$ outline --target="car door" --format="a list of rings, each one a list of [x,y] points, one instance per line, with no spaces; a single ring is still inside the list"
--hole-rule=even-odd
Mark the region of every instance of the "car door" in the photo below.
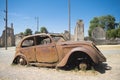
[[[29,37],[25,39],[24,39],[21,45],[21,49],[20,52],[27,57],[27,60],[31,62],[34,61],[36,61],[35,54],[35,48],[34,37],[32,36],[33,37]]]
[[[47,63],[54,63],[58,61],[58,57],[55,43],[52,43],[51,38],[50,40],[49,36],[45,36],[47,35],[43,36],[36,36],[36,41],[37,39],[36,43],[37,41],[36,52],[36,58],[38,62]]]

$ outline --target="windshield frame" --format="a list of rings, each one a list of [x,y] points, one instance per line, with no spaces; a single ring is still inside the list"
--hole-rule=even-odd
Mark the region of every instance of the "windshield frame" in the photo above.
[[[61,35],[51,35],[52,39],[56,42],[62,42],[66,41],[64,37]],[[61,38],[57,40],[56,38]],[[62,39],[62,41],[59,40]],[[55,41],[55,39],[56,39],[56,40]]]

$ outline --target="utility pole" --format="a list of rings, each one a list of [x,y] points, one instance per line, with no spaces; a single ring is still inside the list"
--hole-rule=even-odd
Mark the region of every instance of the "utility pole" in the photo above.
[[[35,17],[37,25],[37,32],[39,32],[39,17]]]
[[[68,24],[69,36],[69,40],[71,40],[71,21],[70,8],[70,0],[68,0],[68,13],[69,17],[68,20]]]
[[[6,16],[5,21],[5,48],[7,51],[7,30],[8,18],[8,0],[6,0],[6,8],[5,12]]]

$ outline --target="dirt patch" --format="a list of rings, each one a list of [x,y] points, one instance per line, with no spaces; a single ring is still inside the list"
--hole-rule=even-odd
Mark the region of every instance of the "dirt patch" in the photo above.
[[[97,71],[93,70],[83,71],[74,70],[68,71],[61,70],[57,70],[53,68],[45,68],[29,66],[30,67],[25,66],[21,66],[19,65],[15,66],[11,65],[12,61],[14,57],[15,49],[15,47],[9,48],[8,49],[8,50],[3,49],[5,48],[0,48],[0,80],[89,80],[87,79],[92,80],[119,80],[120,78],[120,48],[118,48],[115,50],[109,50],[108,48],[104,50],[104,47],[108,47],[108,46],[104,46],[102,47],[98,47],[101,48],[102,52],[105,56],[107,58],[107,62],[102,64],[98,67],[97,66],[98,70]],[[105,65],[112,67],[112,69],[111,70],[107,70],[103,67],[105,66],[107,66]],[[109,47],[111,47],[110,49],[112,49],[112,48],[110,45]],[[118,50],[117,52],[113,52],[117,50]],[[114,45],[113,47],[115,47]]]
[[[97,47],[101,50],[120,50],[120,45],[98,45]]]

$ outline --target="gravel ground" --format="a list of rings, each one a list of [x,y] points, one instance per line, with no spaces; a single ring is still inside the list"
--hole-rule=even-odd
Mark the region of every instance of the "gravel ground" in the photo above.
[[[103,50],[101,46],[98,46],[102,52],[106,57],[108,62],[104,63],[104,65],[107,64],[113,68],[110,70],[106,70],[102,67],[101,67],[96,71],[92,70],[84,71],[80,71],[70,70],[72,71],[57,70],[49,68],[45,68],[29,66],[29,67],[17,65],[18,66],[11,65],[12,61],[14,57],[15,49],[15,47],[11,47],[6,50],[4,48],[0,48],[0,80],[120,80],[120,48],[117,48],[112,50],[112,47],[110,50],[103,47],[104,48]]]

